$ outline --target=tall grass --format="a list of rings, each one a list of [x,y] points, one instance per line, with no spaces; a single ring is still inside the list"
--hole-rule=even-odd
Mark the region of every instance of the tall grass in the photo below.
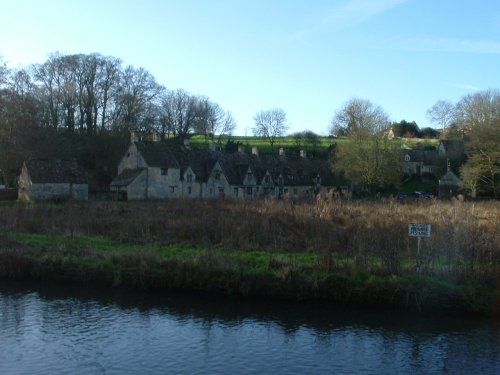
[[[169,246],[182,244],[207,249],[230,249],[234,252],[257,250],[268,254],[271,264],[273,254],[286,252],[291,255],[310,254],[315,260],[309,272],[343,272],[348,274],[391,275],[409,275],[414,274],[443,277],[459,282],[465,280],[491,285],[500,282],[500,202],[451,202],[433,201],[402,205],[392,200],[371,202],[338,200],[323,195],[314,202],[302,202],[267,200],[244,201],[224,200],[181,200],[119,203],[113,202],[99,202],[54,204],[8,205],[1,207],[0,224],[3,233],[37,233],[74,238],[98,236],[125,244]],[[422,240],[421,251],[417,259],[417,239],[408,235],[408,223],[427,223],[432,225],[432,236]]]

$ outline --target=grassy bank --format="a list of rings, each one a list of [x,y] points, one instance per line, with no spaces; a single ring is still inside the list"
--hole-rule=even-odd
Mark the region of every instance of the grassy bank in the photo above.
[[[0,276],[6,278],[22,278],[101,283],[107,285],[127,285],[145,288],[166,288],[303,300],[322,299],[344,304],[390,306],[421,310],[450,309],[494,313],[500,278],[499,204],[495,202],[470,203],[454,202],[431,202],[402,205],[392,201],[374,202],[353,202],[333,201],[324,197],[313,203],[277,201],[234,202],[229,200],[116,203],[106,202],[26,205],[14,204],[1,206]],[[433,235],[423,240],[420,256],[416,255],[416,239],[407,236],[407,227],[410,222],[431,223]]]

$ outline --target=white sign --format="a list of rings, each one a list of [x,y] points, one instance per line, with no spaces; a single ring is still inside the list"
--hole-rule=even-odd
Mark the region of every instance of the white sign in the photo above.
[[[420,237],[430,237],[431,233],[431,224],[418,224],[412,223],[410,224],[409,225],[408,232],[409,236]]]

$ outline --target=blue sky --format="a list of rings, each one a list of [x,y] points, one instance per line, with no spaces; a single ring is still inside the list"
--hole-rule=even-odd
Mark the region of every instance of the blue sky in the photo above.
[[[500,0],[459,1],[455,0],[231,0],[136,0],[21,0],[11,1],[3,0],[0,5],[0,54],[11,69],[45,61],[50,53],[58,51],[65,54],[98,52],[103,55],[121,58],[125,64],[144,68],[154,75],[158,82],[169,89],[183,88],[193,94],[206,95],[232,113],[238,124],[237,134],[250,135],[254,116],[260,110],[281,107],[286,111],[291,132],[308,129],[326,135],[331,117],[348,100],[355,97],[370,100],[384,109],[393,121],[416,121],[420,127],[431,126],[424,113],[438,100],[448,100],[455,103],[463,96],[479,90],[500,87]]]

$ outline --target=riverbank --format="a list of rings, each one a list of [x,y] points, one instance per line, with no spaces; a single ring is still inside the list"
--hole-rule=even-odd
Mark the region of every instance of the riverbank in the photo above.
[[[327,301],[334,304],[373,307],[377,306],[420,311],[461,311],[492,315],[499,312],[499,215],[497,202],[475,204],[430,202],[399,206],[396,202],[346,202],[322,200],[313,203],[283,202],[239,202],[223,201],[198,201],[115,203],[104,202],[24,205],[16,204],[2,206],[0,242],[0,278],[44,280],[148,289],[193,291],[300,301]],[[407,225],[412,222],[432,223],[432,237],[424,239],[420,255],[416,254],[414,238],[408,237]]]
[[[459,283],[429,275],[376,275],[360,270],[352,274],[315,269],[313,256],[306,254],[292,254],[285,252],[267,253],[261,250],[238,252],[221,249],[204,249],[187,246],[156,247],[119,244],[102,238],[79,238],[59,237],[18,233],[3,239],[0,251],[0,278],[14,280],[32,280],[95,285],[101,287],[128,287],[151,291],[166,290],[213,293],[247,297],[257,297],[308,302],[321,301],[341,306],[389,308],[428,312],[463,312],[490,315],[498,313],[499,294],[494,288],[467,281]]]

